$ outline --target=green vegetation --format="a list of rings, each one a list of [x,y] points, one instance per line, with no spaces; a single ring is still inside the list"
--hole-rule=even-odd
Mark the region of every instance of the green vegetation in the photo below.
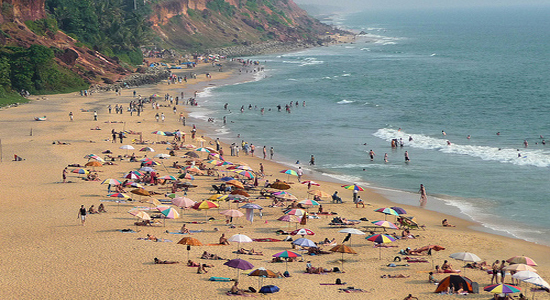
[[[41,36],[45,36],[47,32],[54,33],[58,31],[57,22],[55,19],[51,18],[47,18],[45,19],[41,19],[34,21],[29,20],[25,22],[25,25],[32,31],[36,34]]]
[[[88,46],[109,56],[117,56],[123,61],[134,65],[141,64],[143,57],[137,55],[140,45],[149,43],[153,38],[153,33],[147,20],[148,15],[152,12],[149,7],[143,1],[123,0],[46,0],[46,8],[55,19],[60,29],[72,36],[76,36],[77,40]]]
[[[206,5],[207,8],[213,11],[215,11],[227,17],[232,17],[235,13],[236,7],[228,3],[223,0],[214,0],[209,2]]]
[[[54,50],[40,45],[33,45],[28,48],[16,47],[6,47],[0,48],[0,98],[3,98],[13,91],[19,92],[24,89],[32,94],[38,94],[68,92],[77,90],[87,88],[88,84],[82,79],[68,70],[60,68],[54,61]]]

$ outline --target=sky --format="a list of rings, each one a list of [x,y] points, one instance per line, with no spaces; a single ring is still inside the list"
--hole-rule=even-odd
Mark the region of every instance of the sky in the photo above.
[[[418,9],[441,8],[468,7],[479,7],[502,6],[546,5],[550,4],[548,0],[459,0],[461,1],[452,0],[369,0],[293,0],[298,4],[315,4],[341,7],[345,10],[351,10],[355,11],[360,10],[397,9]]]

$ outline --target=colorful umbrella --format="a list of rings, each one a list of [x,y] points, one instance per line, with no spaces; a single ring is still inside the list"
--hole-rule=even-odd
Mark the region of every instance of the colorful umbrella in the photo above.
[[[157,209],[167,218],[171,219],[175,219],[180,217],[179,213],[173,208],[168,206],[158,206]]]
[[[300,222],[300,218],[294,215],[285,215],[281,217],[276,220],[287,222],[296,222],[296,223]]]
[[[343,185],[342,187],[346,189],[351,190],[363,191],[365,190],[361,187],[355,184],[351,185]]]
[[[285,258],[285,263],[286,271],[288,271],[288,258],[292,258],[301,257],[301,255],[290,251],[285,250],[285,251],[280,252],[273,255],[271,256],[281,258]]]
[[[289,175],[287,176],[287,180],[288,180],[290,175],[297,176],[298,176],[298,173],[295,171],[291,169],[285,169],[287,170],[283,170],[279,172],[281,173]]]
[[[317,201],[313,200],[306,199],[308,200],[303,200],[297,203],[308,206],[318,206],[320,205]]]
[[[532,259],[528,257],[524,256],[515,256],[507,260],[506,261],[511,264],[525,264],[531,266],[537,266],[537,263]]]
[[[198,202],[192,207],[193,209],[202,210],[204,209],[205,210],[213,208],[218,208],[219,206],[219,205],[213,202],[204,200],[206,201]]]
[[[85,174],[85,175],[89,174],[89,171],[85,169],[79,168],[80,169],[76,169],[72,170],[72,173]]]
[[[504,284],[493,284],[495,285],[490,285],[485,287],[484,289],[485,291],[497,294],[503,293],[506,294],[516,293],[521,291],[521,288],[512,285]]]
[[[237,170],[234,172],[249,179],[251,179],[255,178],[254,174],[251,172],[247,170]]]
[[[152,134],[164,136],[166,136],[166,133],[162,131],[153,131]]]
[[[121,183],[121,182],[115,179],[109,178],[111,179],[106,179],[100,184],[120,185]]]
[[[176,180],[178,179],[171,175],[166,175],[164,176],[159,178],[159,179],[170,180]]]
[[[123,193],[111,193],[113,194],[109,194],[106,196],[110,197],[121,198],[128,199],[132,198],[128,195]]]
[[[181,179],[195,180],[194,176],[188,173],[184,173],[180,175],[177,177]]]
[[[394,207],[396,206],[390,208],[394,210],[397,212],[397,213],[401,215],[402,214],[407,214],[406,210],[400,207]]]
[[[372,235],[365,238],[368,240],[374,242],[378,244],[389,243],[395,241],[395,240],[396,239],[391,236],[383,234],[374,234],[376,235]],[[379,259],[381,259],[381,249],[379,246]]]
[[[398,227],[393,223],[392,222],[379,220],[380,221],[373,221],[371,222],[372,224],[386,228],[394,229],[398,229]]]
[[[135,180],[133,179],[139,179],[140,177],[140,175],[137,175],[135,171],[133,171],[126,173],[123,177],[123,178]]]
[[[320,186],[320,184],[314,181],[309,181],[309,180],[307,181],[302,181],[301,184],[305,184],[313,186]]]
[[[383,213],[385,214],[385,217],[387,217],[387,215],[391,215],[398,216],[399,214],[394,210],[390,208],[380,208],[373,211]]]
[[[285,214],[289,215],[302,216],[307,214],[307,212],[305,210],[301,209],[292,209],[285,212]]]
[[[210,153],[211,152],[207,149],[203,147],[202,147],[195,149],[195,151],[202,152]]]
[[[234,177],[230,177],[226,176],[227,177],[223,177],[218,180],[220,180],[225,182],[236,179]]]
[[[530,266],[525,264],[513,264],[511,265],[504,268],[504,269],[508,271],[530,271],[537,272],[537,270]]]
[[[276,273],[270,270],[269,270],[262,267],[255,270],[248,274],[248,276],[256,276],[272,278],[277,278],[278,276]]]

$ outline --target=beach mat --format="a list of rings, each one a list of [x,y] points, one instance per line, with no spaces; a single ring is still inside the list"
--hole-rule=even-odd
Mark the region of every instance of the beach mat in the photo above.
[[[215,281],[226,282],[233,281],[229,278],[223,277],[214,277],[214,276],[209,278],[209,281]]]
[[[190,230],[190,233],[198,233],[203,232],[203,230]],[[188,233],[174,232],[167,232],[170,234],[179,234],[184,235],[182,234],[186,234]]]

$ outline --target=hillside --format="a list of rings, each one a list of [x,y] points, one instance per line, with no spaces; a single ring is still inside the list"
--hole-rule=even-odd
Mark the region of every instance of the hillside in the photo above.
[[[0,0],[0,99],[8,92],[25,90],[35,94],[61,92],[82,89],[94,83],[109,83],[120,79],[133,71],[143,60],[142,49],[171,49],[170,53],[190,54],[215,50],[224,53],[220,48],[227,47],[240,50],[225,53],[239,55],[282,50],[281,45],[298,45],[297,47],[320,45],[330,40],[326,35],[336,30],[311,17],[291,0],[109,0]]]

